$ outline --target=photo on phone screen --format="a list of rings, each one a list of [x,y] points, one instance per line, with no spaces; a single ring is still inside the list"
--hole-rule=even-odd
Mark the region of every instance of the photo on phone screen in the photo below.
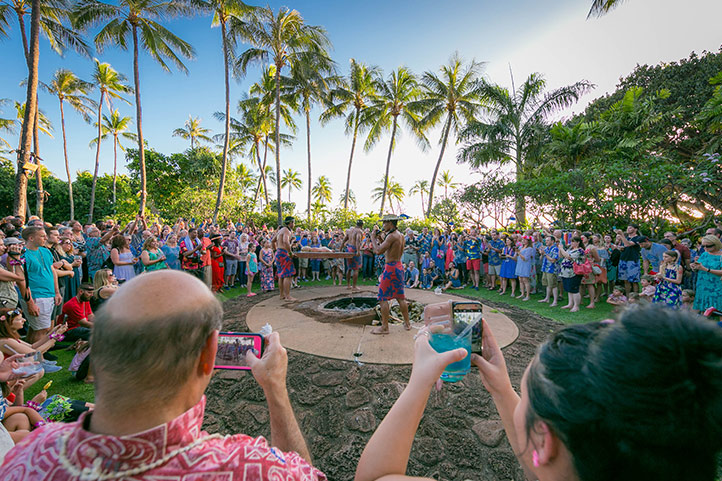
[[[460,332],[469,325],[476,322],[472,330],[472,339],[471,352],[481,354],[482,323],[483,307],[479,302],[470,301],[468,302],[454,302],[452,305],[452,310],[454,326],[454,331]]]
[[[214,368],[219,369],[244,370],[250,370],[246,363],[246,353],[250,351],[259,358],[262,354],[263,342],[263,337],[259,334],[249,333],[219,332],[218,344]]]

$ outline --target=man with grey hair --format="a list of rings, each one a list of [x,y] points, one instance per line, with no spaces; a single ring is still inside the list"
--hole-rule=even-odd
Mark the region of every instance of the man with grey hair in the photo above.
[[[11,451],[0,469],[0,479],[7,481],[27,481],[69,479],[162,479],[168,481],[187,479],[222,479],[228,481],[277,479],[306,481],[327,479],[310,464],[310,454],[292,411],[286,385],[287,355],[276,332],[265,338],[266,346],[260,359],[248,352],[245,359],[268,401],[271,436],[270,445],[262,437],[210,435],[201,430],[205,403],[204,392],[212,376],[223,312],[220,303],[198,278],[178,271],[164,270],[139,276],[125,284],[107,301],[96,317],[92,337],[92,368],[96,381],[96,408],[73,424],[55,423],[31,433],[22,444]]]

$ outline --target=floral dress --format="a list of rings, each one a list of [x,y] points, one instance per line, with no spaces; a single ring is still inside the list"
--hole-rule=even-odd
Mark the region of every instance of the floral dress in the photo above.
[[[695,294],[694,309],[702,312],[711,307],[722,310],[722,278],[718,275],[713,274],[706,272],[706,269],[716,270],[722,269],[722,255],[713,255],[705,252],[700,256],[698,261],[705,269],[697,271],[697,281]]]
[[[275,289],[273,270],[273,251],[270,249],[261,249],[261,258],[263,262],[259,264],[261,288],[264,291],[271,291]],[[264,262],[271,264],[267,266]]]
[[[670,307],[677,308],[681,307],[681,300],[682,290],[680,285],[664,280],[656,288],[655,293],[652,299],[653,303],[665,304]],[[677,278],[677,266],[665,268],[664,278]]]

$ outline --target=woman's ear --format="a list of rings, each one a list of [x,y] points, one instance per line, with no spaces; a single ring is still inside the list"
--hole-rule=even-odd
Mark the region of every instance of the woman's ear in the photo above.
[[[552,463],[559,454],[561,446],[561,441],[545,422],[537,420],[531,433],[532,442],[536,451],[539,466],[544,466]]]

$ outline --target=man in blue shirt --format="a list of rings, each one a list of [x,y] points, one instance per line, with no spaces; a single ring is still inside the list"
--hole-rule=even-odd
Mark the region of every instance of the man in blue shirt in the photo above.
[[[502,262],[499,254],[504,250],[504,242],[500,239],[499,234],[496,230],[492,230],[491,233],[492,240],[488,244],[488,264],[489,286],[489,290],[494,290],[496,285],[496,277],[500,275]]]
[[[467,258],[466,263],[466,269],[470,272],[473,285],[472,288],[478,291],[479,289],[479,284],[481,264],[481,251],[480,246],[481,244],[476,227],[472,227],[470,234],[465,243],[465,250]]]
[[[410,261],[406,270],[406,286],[410,288],[415,288],[419,286],[419,272],[416,266],[414,261]]]
[[[50,251],[45,247],[47,235],[43,228],[32,226],[23,230],[22,236],[26,243],[25,262],[25,270],[28,280],[26,295],[28,328],[27,342],[33,343],[41,337],[49,332],[51,325],[54,306],[60,306],[62,302],[62,297],[60,293],[57,275],[53,267],[53,257]]]
[[[542,264],[541,268],[542,274],[542,285],[546,287],[546,297],[538,302],[543,303],[549,302],[551,296],[553,301],[551,307],[557,306],[558,297],[558,280],[557,278],[559,270],[559,249],[556,243],[556,238],[551,235],[547,235],[545,239],[546,248],[539,248],[539,253],[542,258]]]
[[[653,242],[648,238],[643,236],[639,243],[641,247],[641,253],[643,264],[642,274],[647,274],[654,275],[659,272],[659,267],[662,260],[662,255],[669,250],[665,245]]]
[[[419,252],[421,258],[425,252],[431,254],[432,237],[429,233],[427,227],[424,227],[421,234],[418,236],[419,246]]]

